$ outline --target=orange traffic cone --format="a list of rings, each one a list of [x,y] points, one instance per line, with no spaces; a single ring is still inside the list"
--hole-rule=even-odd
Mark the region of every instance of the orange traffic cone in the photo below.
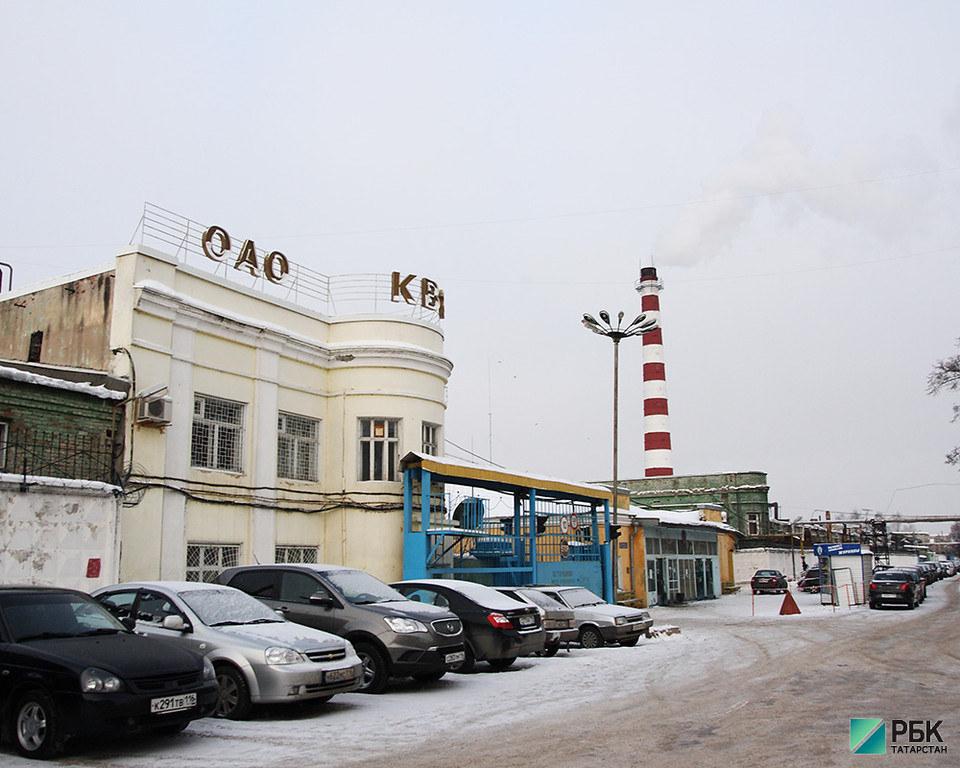
[[[780,615],[793,615],[800,614],[801,612],[794,599],[791,593],[788,590],[785,594],[783,602],[780,611]]]

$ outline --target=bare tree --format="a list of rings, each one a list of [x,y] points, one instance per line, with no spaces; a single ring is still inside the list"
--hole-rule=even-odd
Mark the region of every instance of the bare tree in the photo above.
[[[955,557],[960,557],[960,522],[954,522],[951,526],[949,535],[950,541],[955,543],[950,545],[950,550]]]
[[[934,395],[945,389],[955,391],[960,389],[960,353],[942,360],[937,361],[927,380],[927,392]],[[946,454],[946,463],[960,466],[960,446],[956,446]],[[960,404],[953,404],[953,422],[960,420]],[[957,339],[957,346],[960,347],[960,339]]]

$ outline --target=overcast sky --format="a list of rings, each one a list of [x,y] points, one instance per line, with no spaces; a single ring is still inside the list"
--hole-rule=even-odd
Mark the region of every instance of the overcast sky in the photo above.
[[[664,283],[661,306],[675,473],[763,471],[786,518],[867,510],[892,514],[960,514],[960,474],[943,457],[960,439],[960,424],[949,423],[957,396],[924,394],[933,362],[954,353],[960,332],[960,4],[949,2],[337,2],[0,2],[0,260],[13,265],[15,288],[108,261],[133,237],[146,201],[226,230],[326,274],[405,272],[433,278],[446,294],[445,351],[454,363],[446,425],[449,456],[479,454],[509,468],[574,479],[609,479],[612,466],[612,344],[579,325],[584,311],[639,312],[638,269],[653,263]],[[641,342],[621,343],[620,478],[643,476]]]

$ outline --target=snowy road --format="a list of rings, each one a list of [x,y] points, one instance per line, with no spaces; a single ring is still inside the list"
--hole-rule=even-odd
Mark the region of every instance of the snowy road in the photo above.
[[[450,675],[428,686],[399,680],[383,696],[342,695],[325,705],[293,709],[273,708],[246,722],[203,719],[175,737],[126,740],[104,745],[74,745],[56,765],[107,768],[288,768],[303,766],[359,768],[544,767],[586,766],[621,767],[766,766],[816,768],[824,766],[960,766],[960,576],[932,586],[928,600],[915,610],[820,607],[818,596],[794,593],[801,615],[778,616],[783,597],[741,594],[697,604],[651,610],[657,626],[676,625],[682,633],[641,642],[636,648],[574,649],[549,659],[522,659],[505,673],[488,672],[482,663],[472,675]],[[850,754],[849,720],[856,717],[943,721],[939,730],[948,753],[868,756]],[[8,768],[38,765],[15,756],[7,744],[0,752],[0,764]]]

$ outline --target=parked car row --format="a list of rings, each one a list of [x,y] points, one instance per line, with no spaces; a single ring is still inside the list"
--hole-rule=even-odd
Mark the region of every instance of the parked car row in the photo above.
[[[879,608],[884,604],[901,604],[912,610],[926,599],[928,587],[941,579],[956,575],[958,571],[957,563],[953,561],[942,561],[937,563],[921,562],[914,565],[902,565],[878,570],[874,572],[869,587],[869,608]]]
[[[361,570],[325,565],[270,565],[230,568],[219,575],[218,583],[146,582],[119,584],[86,593],[51,587],[0,587],[0,733],[25,757],[45,758],[57,755],[71,736],[144,732],[177,733],[195,719],[213,715],[234,719],[246,718],[256,704],[326,700],[346,691],[380,693],[390,677],[408,676],[423,681],[437,680],[449,671],[470,672],[480,660],[497,671],[508,668],[519,656],[555,654],[562,644],[576,642],[587,649],[613,643],[631,647],[653,624],[648,612],[609,604],[581,587],[545,586],[495,589],[471,582],[434,579],[403,581],[389,586]]]

